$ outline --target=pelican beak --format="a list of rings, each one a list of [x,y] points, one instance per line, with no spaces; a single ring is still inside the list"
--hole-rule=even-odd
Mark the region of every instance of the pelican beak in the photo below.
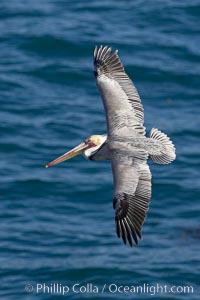
[[[80,154],[85,150],[91,147],[91,145],[85,142],[82,143],[71,150],[60,156],[51,162],[46,165],[45,167],[47,168],[51,166],[55,165],[71,158]]]

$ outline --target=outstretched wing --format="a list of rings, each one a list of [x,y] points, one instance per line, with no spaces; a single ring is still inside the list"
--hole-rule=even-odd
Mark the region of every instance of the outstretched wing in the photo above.
[[[141,103],[141,100],[133,83],[127,75],[116,51],[113,53],[111,48],[107,46],[95,47],[94,54],[94,58],[95,74],[98,88],[99,88],[103,101],[107,119],[107,124],[109,137],[116,136],[130,136],[145,135],[145,128],[143,127],[144,119],[143,107]]]
[[[138,237],[141,238],[141,233],[142,227],[149,205],[151,194],[151,174],[146,161],[148,154],[145,150],[132,147],[126,142],[136,137],[142,137],[145,135],[143,107],[137,91],[133,83],[125,72],[116,50],[113,52],[111,48],[107,46],[95,47],[94,54],[94,61],[96,82],[102,97],[106,114],[108,134],[108,148],[111,153],[112,167],[115,187],[113,204],[115,211],[116,230],[118,237],[122,237],[125,244],[127,240],[132,247],[132,239],[138,244]]]
[[[132,241],[133,239],[137,245],[138,243],[138,237],[141,238],[141,232],[142,228],[149,206],[151,195],[151,173],[146,161],[140,162],[136,159],[129,158],[119,155],[115,155],[112,161],[112,166],[114,181],[115,188],[114,193],[113,206],[115,210],[115,216],[116,230],[118,237],[122,237],[124,243],[129,242],[130,246],[132,246]]]

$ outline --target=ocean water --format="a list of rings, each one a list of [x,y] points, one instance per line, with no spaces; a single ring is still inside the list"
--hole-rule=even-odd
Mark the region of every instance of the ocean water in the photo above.
[[[200,253],[200,236],[199,133],[200,63],[199,24],[200,8],[199,1],[191,0],[122,1],[106,0],[98,1],[36,0],[32,1],[18,0],[0,1],[0,121],[1,181],[0,190],[0,272],[1,278],[0,299],[12,300],[25,299],[178,299],[199,299]],[[93,76],[93,47],[103,44],[117,49],[127,72],[138,88],[145,110],[145,124],[148,133],[152,127],[156,127],[168,134],[176,145],[177,159],[173,164],[163,166],[150,163],[152,173],[153,191],[149,212],[143,228],[143,237],[138,246],[129,249],[116,237],[112,201],[113,186],[110,162],[90,162],[80,156],[52,168],[44,169],[45,164],[76,145],[91,134],[106,133],[106,127],[104,109]],[[137,294],[133,292],[123,292],[118,286],[138,286],[147,287]],[[163,292],[160,286],[179,287],[177,292]],[[192,286],[193,292],[183,292],[183,286]],[[80,292],[78,286],[71,290],[76,283],[83,287]],[[93,284],[92,290],[84,288],[88,284]],[[60,292],[65,287],[65,296]],[[153,294],[155,285],[158,290]]]

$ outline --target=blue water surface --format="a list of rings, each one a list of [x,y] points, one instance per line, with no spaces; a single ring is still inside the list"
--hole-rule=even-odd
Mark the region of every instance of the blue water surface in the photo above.
[[[199,138],[200,58],[199,27],[200,5],[198,0],[115,1],[111,0],[92,1],[48,0],[1,0],[0,5],[0,121],[1,180],[0,207],[0,272],[1,278],[0,299],[12,300],[25,299],[162,299],[199,299],[200,251],[200,231]],[[147,133],[154,126],[168,134],[177,146],[177,160],[170,165],[156,165],[150,162],[152,174],[153,192],[149,212],[143,228],[143,237],[138,246],[129,249],[116,237],[112,201],[113,186],[110,162],[90,162],[79,156],[54,168],[44,169],[45,164],[76,145],[89,135],[105,133],[106,127],[104,109],[93,76],[93,47],[101,44],[107,44],[117,49],[127,72],[137,87],[144,105]],[[136,294],[129,292],[109,292],[110,283],[119,286],[193,286],[193,293],[173,292],[164,293],[160,290],[155,295],[143,292]],[[38,285],[45,284],[50,287],[57,283],[61,287],[69,285],[70,291],[64,295],[58,292],[37,290]],[[90,283],[99,288],[99,293],[89,291],[76,293],[71,290],[74,284],[85,286]]]

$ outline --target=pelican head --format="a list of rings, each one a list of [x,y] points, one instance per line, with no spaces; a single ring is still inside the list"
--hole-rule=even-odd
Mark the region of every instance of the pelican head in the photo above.
[[[107,139],[107,135],[92,135],[86,139],[80,144],[71,150],[65,153],[46,165],[46,168],[57,164],[69,159],[82,153],[83,154],[85,158],[89,159],[92,155],[98,151],[98,150],[106,140]]]

